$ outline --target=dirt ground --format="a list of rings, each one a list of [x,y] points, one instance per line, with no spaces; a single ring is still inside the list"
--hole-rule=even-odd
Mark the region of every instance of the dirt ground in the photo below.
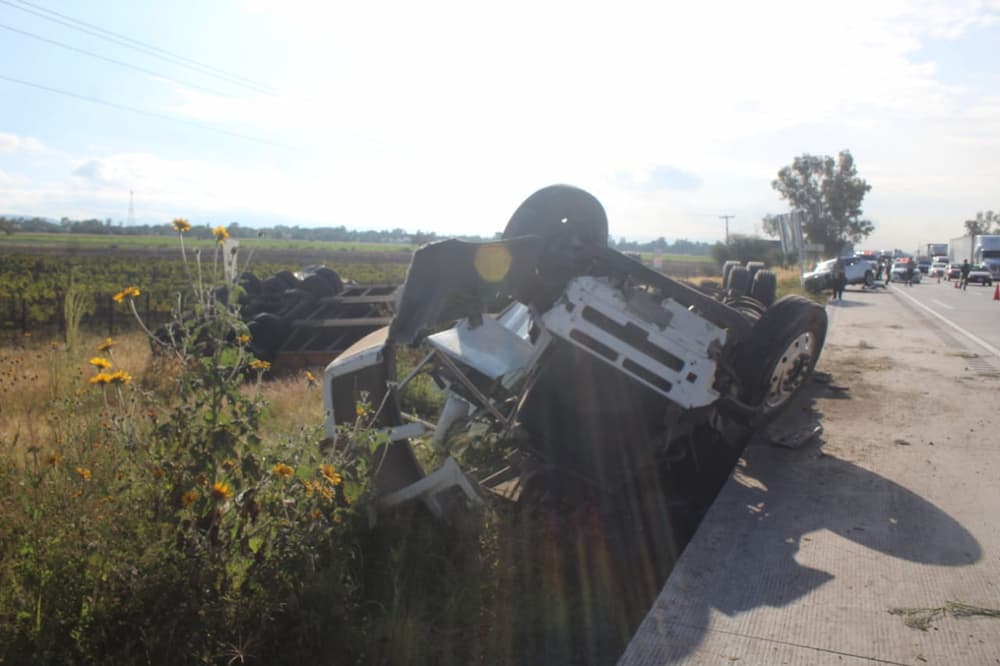
[[[871,459],[874,451],[882,452],[888,443],[895,447],[914,447],[913,454],[925,447],[979,439],[984,447],[1000,441],[996,429],[1000,424],[1000,360],[949,333],[940,323],[914,309],[891,292],[848,291],[844,302],[833,302],[827,307],[832,331],[817,369],[831,374],[833,388],[817,401],[826,424],[825,453],[846,456],[859,463]],[[932,470],[948,461],[936,459],[927,463]]]

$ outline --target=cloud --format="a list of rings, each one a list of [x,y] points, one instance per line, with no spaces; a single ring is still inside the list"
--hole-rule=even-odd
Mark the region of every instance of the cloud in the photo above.
[[[42,143],[35,139],[30,137],[23,137],[13,134],[0,132],[0,154],[8,153],[31,154],[36,154],[44,151],[44,147]]]
[[[647,192],[668,191],[694,191],[700,189],[702,185],[702,180],[696,173],[665,165],[656,165],[638,176],[630,172],[620,172],[617,176],[617,183],[624,188],[639,190]]]
[[[104,160],[94,159],[87,162],[72,170],[72,176],[87,181],[95,186],[123,186],[122,173]]]

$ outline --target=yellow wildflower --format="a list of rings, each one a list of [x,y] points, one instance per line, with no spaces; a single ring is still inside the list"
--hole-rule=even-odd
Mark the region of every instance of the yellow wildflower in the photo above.
[[[307,497],[311,497],[314,493],[315,489],[318,485],[308,480],[301,480],[305,490]]]
[[[51,453],[46,460],[47,464],[54,467],[58,465],[64,458],[58,453]]]
[[[241,345],[245,345],[249,343],[251,338],[246,334],[242,334],[237,337],[237,342]]]
[[[132,377],[126,371],[118,370],[110,375],[109,378],[110,383],[119,384],[127,384],[132,381]]]
[[[83,480],[88,481],[90,480],[92,475],[90,470],[86,468],[77,466],[75,469],[76,472]]]
[[[98,384],[109,384],[112,380],[112,375],[108,373],[104,372],[100,372],[89,379],[89,383],[97,385]]]
[[[232,496],[232,489],[226,482],[218,481],[213,484],[211,493],[213,498],[217,501],[224,501]]]
[[[288,479],[292,477],[294,473],[294,469],[288,465],[281,463],[277,463],[272,469],[274,475],[280,478],[284,479]]]
[[[229,234],[226,228],[220,225],[214,228],[212,233],[215,238],[217,242],[221,242],[229,238]]]
[[[338,485],[342,483],[342,478],[333,465],[327,464],[323,464],[320,468],[321,475],[329,481],[333,485]]]
[[[367,409],[365,405],[359,402],[356,406],[356,415],[359,417],[364,417],[367,413]]]
[[[126,298],[135,298],[142,294],[136,286],[129,286],[122,291],[117,293],[112,297],[115,302],[120,303]]]
[[[200,495],[196,490],[192,489],[183,494],[181,497],[181,501],[182,507],[186,508],[199,499]]]
[[[109,368],[113,365],[109,360],[102,357],[95,357],[90,359],[89,363],[100,370],[104,370]]]
[[[305,377],[308,386],[314,386],[318,383],[315,377],[309,370],[305,370]]]
[[[191,225],[186,219],[182,218],[175,218],[172,222],[174,230],[179,233],[183,233],[187,232],[191,230]]]
[[[116,344],[112,338],[108,337],[97,347],[98,351],[103,352],[109,351],[112,347]]]
[[[267,370],[272,366],[269,362],[257,359],[255,359],[249,363],[249,368],[263,371]]]

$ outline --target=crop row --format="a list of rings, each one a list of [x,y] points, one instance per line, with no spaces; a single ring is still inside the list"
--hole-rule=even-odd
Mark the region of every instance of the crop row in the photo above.
[[[127,324],[130,318],[124,306],[113,302],[112,296],[128,286],[136,286],[142,294],[136,300],[136,308],[145,320],[153,322],[167,318],[197,279],[197,265],[177,259],[150,257],[141,259],[100,256],[58,256],[34,254],[0,254],[0,330],[19,330],[24,333],[36,328],[62,327],[63,305],[67,292],[78,290],[86,294],[83,322],[85,326],[110,331]],[[389,283],[401,281],[406,265],[395,262],[383,264],[366,263],[346,264],[338,270],[345,279],[363,283]],[[268,276],[283,270],[298,270],[300,265],[256,261],[252,268],[257,276]],[[207,281],[216,271],[211,264],[203,267],[203,276]]]

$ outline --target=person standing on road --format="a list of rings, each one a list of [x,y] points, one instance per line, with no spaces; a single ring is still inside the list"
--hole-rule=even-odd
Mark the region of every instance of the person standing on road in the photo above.
[[[961,272],[960,282],[961,280],[961,289],[966,290],[968,282],[968,276],[971,268],[968,259],[964,259],[960,270]]]
[[[906,286],[912,287],[913,274],[914,270],[913,262],[908,262],[904,270],[904,278]]]
[[[839,300],[843,300],[844,289],[845,289],[847,283],[846,272],[842,262],[838,261],[833,274],[833,283],[834,299]]]

